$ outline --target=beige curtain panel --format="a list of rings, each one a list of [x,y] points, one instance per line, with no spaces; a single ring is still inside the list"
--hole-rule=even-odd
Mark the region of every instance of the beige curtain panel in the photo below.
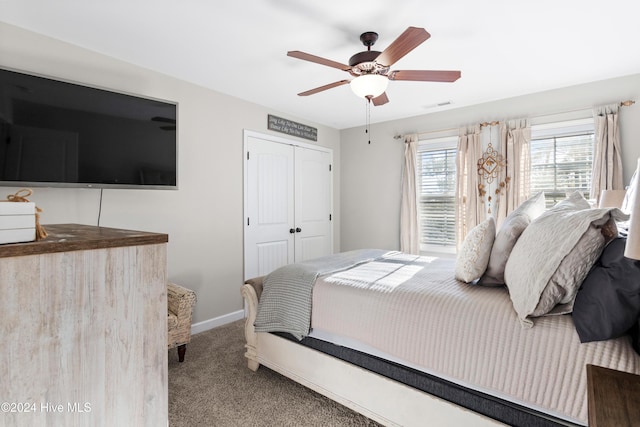
[[[530,152],[531,130],[529,121],[525,119],[519,119],[500,124],[500,152],[506,160],[506,166],[500,176],[500,182],[506,183],[497,196],[495,216],[498,229],[506,217],[525,201],[529,197],[530,189]]]
[[[602,191],[607,190],[624,189],[620,143],[618,117],[619,103],[594,108],[595,137],[595,141],[590,198],[595,199],[597,206]]]
[[[482,157],[482,145],[480,139],[480,124],[469,127],[460,128],[459,135],[456,160],[457,164],[456,205],[456,245],[459,248],[468,232],[486,218],[486,213],[478,196],[478,185],[479,181],[478,177],[477,166],[478,159]]]
[[[419,255],[420,247],[420,233],[418,215],[417,170],[416,172],[418,137],[417,133],[405,137],[405,149],[404,164],[402,176],[402,186],[400,226],[401,230],[400,241],[401,251],[407,253]]]

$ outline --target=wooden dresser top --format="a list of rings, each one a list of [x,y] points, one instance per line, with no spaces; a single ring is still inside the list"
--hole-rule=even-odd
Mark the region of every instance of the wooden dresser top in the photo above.
[[[0,245],[0,258],[41,254],[70,251],[85,250],[164,243],[168,242],[168,235],[166,234],[84,225],[78,224],[53,224],[55,225],[43,225],[48,235],[45,239],[32,242],[7,244]]]
[[[594,365],[588,364],[587,369],[588,391],[588,407],[589,427],[632,427],[640,425],[640,376]]]

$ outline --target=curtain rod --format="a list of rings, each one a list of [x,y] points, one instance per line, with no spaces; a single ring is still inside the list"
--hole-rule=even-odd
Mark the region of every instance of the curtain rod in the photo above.
[[[532,118],[545,117],[554,115],[570,113],[574,112],[581,111],[594,108],[592,107],[585,107],[577,109],[561,111],[542,115],[536,116]],[[430,131],[421,132],[416,135],[420,136],[435,133],[447,132],[457,130],[460,128],[449,128],[447,129],[442,129]],[[635,100],[627,100],[619,102],[619,107],[627,107],[635,104]],[[494,121],[492,122],[484,122],[480,123],[480,127],[488,126],[492,126],[496,125],[500,123],[499,121]],[[398,134],[393,137],[395,139],[402,139],[406,135]]]

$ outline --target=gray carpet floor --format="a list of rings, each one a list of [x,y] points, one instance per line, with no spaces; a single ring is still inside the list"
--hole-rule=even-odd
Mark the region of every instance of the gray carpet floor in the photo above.
[[[168,386],[169,394],[169,427],[188,427],[205,426],[209,427],[248,426],[380,426],[375,422],[340,405],[262,366],[255,372],[249,371],[244,354],[244,320],[194,335],[187,347],[185,361],[178,363],[176,349],[169,350]]]

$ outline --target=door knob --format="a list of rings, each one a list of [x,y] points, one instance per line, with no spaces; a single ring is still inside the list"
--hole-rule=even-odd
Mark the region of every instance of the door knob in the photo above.
[[[295,233],[296,230],[293,228],[292,228],[288,231],[292,234]]]
[[[300,227],[296,228],[295,231],[299,233],[300,232],[302,231]]]

